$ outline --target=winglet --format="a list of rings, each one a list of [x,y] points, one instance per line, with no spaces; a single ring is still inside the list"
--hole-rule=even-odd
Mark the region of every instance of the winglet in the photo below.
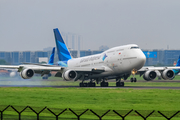
[[[49,65],[53,65],[54,63],[54,58],[55,50],[55,46],[52,50],[52,52],[48,63]]]
[[[73,59],[72,58],[68,49],[67,48],[67,47],[59,31],[57,27],[56,29],[53,29],[56,43],[58,54],[59,61],[68,61],[69,59]]]
[[[180,66],[180,55],[179,58],[177,61],[177,62],[176,66]]]

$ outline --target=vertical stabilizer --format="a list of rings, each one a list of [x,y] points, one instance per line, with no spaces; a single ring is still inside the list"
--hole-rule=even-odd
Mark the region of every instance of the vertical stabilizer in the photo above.
[[[52,50],[52,52],[48,63],[49,65],[53,65],[54,63],[54,58],[55,50],[55,46]]]
[[[180,66],[180,55],[179,58],[177,62],[176,66]]]
[[[179,74],[180,70],[180,69],[173,69],[173,71],[175,74],[175,75]],[[177,61],[177,62],[176,66],[180,66],[180,55],[179,58]]]
[[[72,58],[68,49],[67,48],[67,47],[59,31],[57,27],[56,29],[53,29],[55,38],[55,40],[57,48],[58,55],[59,61],[68,61],[69,59],[73,59]]]

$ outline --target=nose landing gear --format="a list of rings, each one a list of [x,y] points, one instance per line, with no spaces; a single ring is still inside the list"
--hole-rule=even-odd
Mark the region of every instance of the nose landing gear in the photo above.
[[[137,82],[137,78],[136,80],[135,75],[137,72],[137,70],[133,69],[131,72],[133,76],[133,79],[132,77],[130,81],[133,82]]]
[[[137,79],[133,77],[133,79],[132,77],[130,81],[133,82],[137,82]]]

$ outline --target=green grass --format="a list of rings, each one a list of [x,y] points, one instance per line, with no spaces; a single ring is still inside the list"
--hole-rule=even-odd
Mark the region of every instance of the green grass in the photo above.
[[[0,87],[0,110],[4,109],[8,105],[12,105],[20,111],[26,106],[28,105],[35,109],[35,110],[39,111],[46,106],[52,110],[56,112],[56,114],[60,113],[63,109],[70,108],[79,114],[80,114],[86,109],[91,109],[101,115],[110,109],[111,111],[102,119],[120,119],[112,110],[116,110],[124,115],[132,109],[140,111],[143,115],[147,115],[149,113],[153,110],[156,112],[147,120],[166,120],[156,111],[160,110],[161,111],[170,117],[171,116],[180,109],[180,90],[176,90],[150,89],[132,89],[112,88],[50,88],[52,87],[43,88],[17,87]],[[59,78],[50,77],[49,80],[35,80],[39,77],[36,77],[31,80],[20,80],[18,81],[10,79],[0,81],[0,85],[16,85],[20,84],[27,85],[69,85],[78,86],[80,81],[75,82],[71,81],[63,81]],[[140,77],[136,76],[138,80],[137,84],[125,81],[125,86],[159,86],[176,87],[180,87],[180,82],[154,82],[150,81],[145,83]],[[13,108],[9,108],[3,113],[6,119],[14,118],[18,119],[18,114],[11,109]],[[26,111],[22,113],[22,119],[36,119],[36,114],[27,109]],[[54,115],[49,112],[50,111],[44,110],[40,115],[42,120],[47,119],[55,119]],[[130,115],[126,117],[126,120],[144,120],[133,111]],[[77,118],[68,110],[60,116],[61,119],[66,118]],[[87,119],[99,119],[89,111],[82,116],[82,118]],[[180,112],[177,116],[171,120],[178,120],[180,116]],[[115,86],[115,82],[109,82],[110,86]],[[175,81],[180,80],[180,76],[176,76]]]
[[[1,105],[11,105],[26,106],[28,105],[33,106],[42,107],[46,106],[54,108],[65,108],[84,109],[88,108],[95,109],[119,109],[123,110],[125,109],[148,110],[179,110],[180,106],[176,106],[180,104],[179,98],[180,100],[180,90],[165,90],[153,89],[149,90],[143,89],[144,90],[134,89],[107,89],[85,88],[18,88],[14,87],[16,88],[0,88],[0,101]]]
[[[82,111],[86,109],[91,109],[97,112],[100,111],[99,114],[105,113],[105,111],[110,109],[113,110],[124,110],[124,111],[133,109],[136,110],[141,110],[149,112],[153,110],[168,111],[176,111],[180,110],[180,90],[170,90],[148,89],[122,89],[116,88],[118,89],[94,88],[30,88],[6,87],[4,88],[0,88],[0,105],[4,107],[4,105],[22,106],[26,106],[28,105],[34,107],[42,108],[46,106],[53,109],[58,108],[64,109],[66,108],[70,108],[76,111]],[[106,119],[119,118],[112,111],[105,117]],[[68,112],[64,114],[64,117],[75,117],[72,113]],[[141,117],[135,117],[135,111],[127,118],[136,119]],[[90,111],[84,116],[89,118],[94,117]],[[42,116],[53,116],[46,111]],[[6,114],[13,114],[17,115],[17,113],[11,110]],[[32,113],[27,112],[23,115],[31,115]],[[153,117],[158,117],[159,120],[161,115],[157,115]]]

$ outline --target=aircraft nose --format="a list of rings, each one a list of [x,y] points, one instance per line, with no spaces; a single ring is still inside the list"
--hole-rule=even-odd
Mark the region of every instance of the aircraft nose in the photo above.
[[[140,56],[139,57],[139,62],[140,62],[143,67],[146,61],[146,57],[143,52],[142,52]]]

